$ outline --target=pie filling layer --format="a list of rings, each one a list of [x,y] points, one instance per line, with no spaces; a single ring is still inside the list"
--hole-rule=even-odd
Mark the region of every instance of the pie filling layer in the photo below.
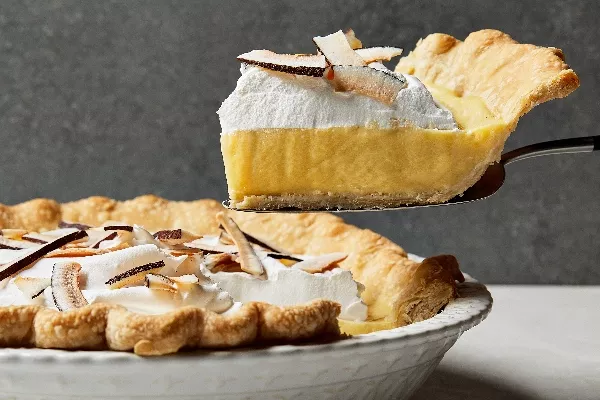
[[[17,230],[2,230],[0,238],[0,289],[0,306],[30,305],[34,304],[65,311],[96,303],[118,304],[134,312],[144,314],[161,314],[186,306],[200,307],[222,314],[235,312],[244,303],[256,301],[282,306],[300,305],[321,298],[338,302],[341,306],[340,320],[363,321],[367,319],[367,307],[360,299],[361,285],[353,280],[351,272],[342,269],[336,264],[347,256],[339,253],[321,256],[294,255],[275,252],[262,242],[250,243],[246,237],[231,235],[224,229],[219,236],[198,237],[180,230],[163,231],[151,234],[140,226],[111,225],[98,228],[86,228],[84,237],[69,242],[51,251],[47,251],[54,241],[78,234],[80,228],[68,227],[40,234]]]

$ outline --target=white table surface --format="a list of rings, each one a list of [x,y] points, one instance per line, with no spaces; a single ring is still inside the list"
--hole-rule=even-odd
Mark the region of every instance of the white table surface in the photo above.
[[[600,400],[600,286],[583,287],[565,286],[518,286],[488,285],[494,299],[493,311],[482,324],[465,333],[448,353],[429,379],[411,400],[506,399],[520,400],[555,399]]]

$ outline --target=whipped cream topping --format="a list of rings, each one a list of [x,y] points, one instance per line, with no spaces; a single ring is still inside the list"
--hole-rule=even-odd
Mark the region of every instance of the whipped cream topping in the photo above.
[[[361,94],[350,92],[337,92],[324,78],[296,75],[277,72],[250,65],[242,65],[240,78],[235,89],[223,103],[218,111],[223,134],[230,134],[240,130],[275,128],[319,128],[365,126],[375,125],[382,129],[400,126],[414,126],[422,128],[457,131],[458,127],[451,112],[436,103],[428,89],[414,76],[403,74],[407,82],[407,86],[399,92],[394,102],[390,105]],[[388,70],[381,63],[372,63],[371,68],[384,69],[389,73],[399,75]]]
[[[266,271],[267,279],[263,280],[257,279],[246,273],[240,272],[219,272],[213,273],[202,263],[201,268],[202,273],[218,283],[221,288],[229,293],[238,302],[260,301],[281,306],[287,306],[305,303],[318,298],[324,298],[338,302],[341,306],[340,319],[358,321],[363,321],[367,319],[367,305],[359,298],[363,286],[353,280],[351,272],[340,268],[336,268],[320,273],[309,273],[302,270],[290,268],[286,266],[278,260],[268,257],[267,253],[258,251],[259,256]],[[210,245],[215,245],[218,238],[208,238],[201,240]]]
[[[149,314],[160,314],[185,306],[203,307],[218,313],[234,313],[244,302],[261,301],[281,306],[302,304],[314,299],[323,298],[338,302],[343,306],[340,318],[361,321],[367,318],[367,307],[359,297],[361,286],[353,280],[351,273],[338,267],[322,273],[311,273],[288,267],[278,260],[269,257],[267,251],[256,249],[266,271],[267,279],[263,280],[244,272],[211,272],[204,263],[204,257],[200,254],[188,254],[173,256],[171,252],[176,251],[139,226],[134,226],[132,232],[119,231],[117,237],[99,242],[98,249],[116,249],[105,253],[83,257],[70,257],[42,258],[20,271],[17,275],[0,282],[0,306],[21,305],[43,305],[56,310],[51,286],[35,298],[21,290],[16,282],[17,278],[51,278],[54,264],[73,261],[81,265],[79,276],[79,287],[88,304],[101,303],[117,304],[135,312]],[[169,277],[183,277],[188,279],[178,279],[176,292],[145,287],[143,280],[121,288],[110,288],[106,283],[112,278],[140,266],[160,262],[160,270],[151,272]],[[0,249],[0,265],[9,263],[36,249],[39,245],[21,250]],[[101,229],[90,229],[84,245],[92,245],[108,235]],[[51,240],[74,231],[73,229],[62,229],[43,233]],[[219,237],[205,236],[200,242],[213,245],[219,244]],[[124,244],[130,247],[117,249]],[[193,277],[193,282],[186,282]]]

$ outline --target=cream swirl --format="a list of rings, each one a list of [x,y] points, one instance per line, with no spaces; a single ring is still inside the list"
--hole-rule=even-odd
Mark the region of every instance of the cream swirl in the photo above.
[[[393,103],[389,105],[367,96],[350,92],[336,92],[324,78],[296,75],[276,72],[253,66],[243,65],[241,69],[242,74],[235,89],[223,103],[218,111],[223,134],[229,134],[239,130],[275,128],[319,128],[365,126],[375,125],[382,128],[406,125],[443,130],[456,130],[457,126],[451,112],[436,103],[428,89],[415,77],[406,74],[407,87],[401,90]],[[386,69],[382,64],[374,64],[373,68]],[[395,73],[385,70],[391,74]]]

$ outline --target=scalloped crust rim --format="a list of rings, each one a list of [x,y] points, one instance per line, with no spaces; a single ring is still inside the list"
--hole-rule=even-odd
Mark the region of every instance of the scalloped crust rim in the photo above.
[[[286,343],[309,340],[341,337],[337,319],[340,312],[339,304],[326,300],[316,300],[304,305],[281,307],[259,302],[245,303],[237,312],[223,316],[199,307],[185,307],[162,315],[144,315],[131,312],[120,306],[94,304],[73,311],[61,312],[40,306],[13,306],[0,308],[0,347],[30,347],[75,350],[100,350],[131,351],[140,356],[158,356],[177,352],[182,349],[216,349],[265,344]]]

